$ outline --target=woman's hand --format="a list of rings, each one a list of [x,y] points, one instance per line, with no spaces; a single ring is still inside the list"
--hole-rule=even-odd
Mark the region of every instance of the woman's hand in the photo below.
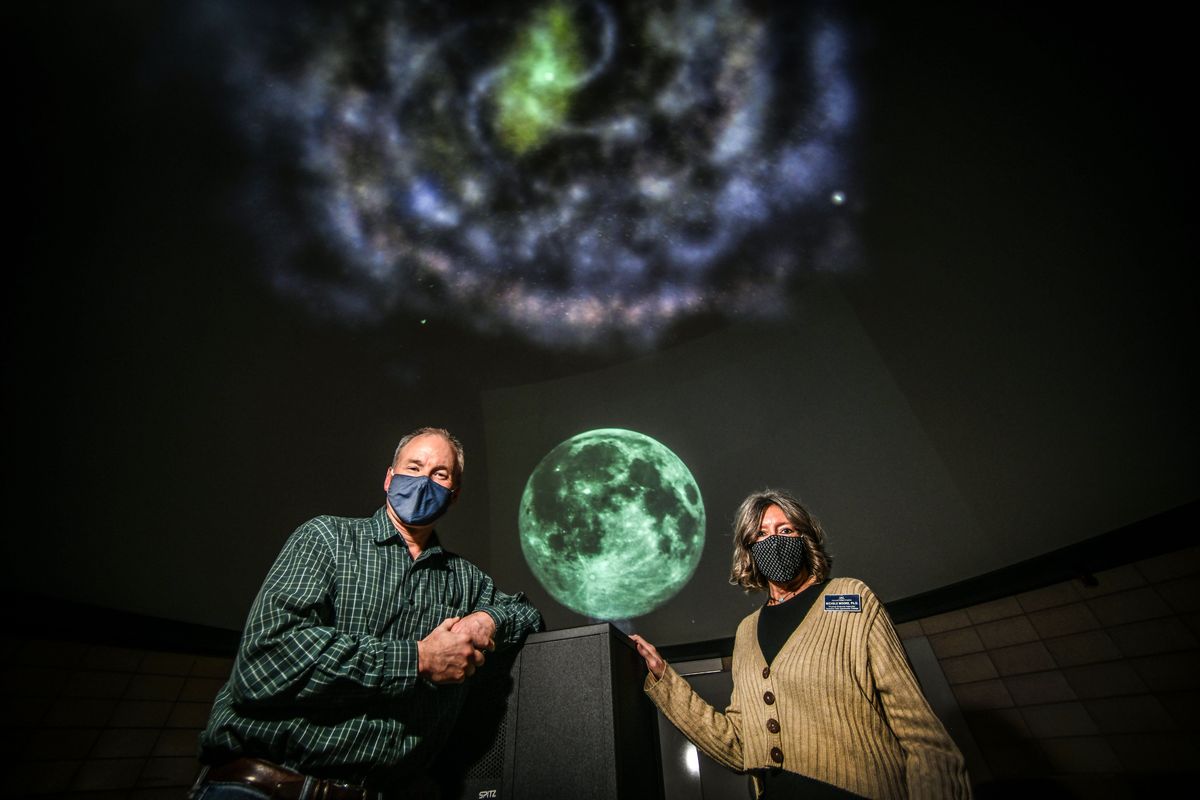
[[[648,670],[655,676],[656,680],[661,680],[665,672],[666,663],[661,657],[655,647],[638,635],[632,634],[630,637],[634,642],[637,648],[638,653],[644,660]]]

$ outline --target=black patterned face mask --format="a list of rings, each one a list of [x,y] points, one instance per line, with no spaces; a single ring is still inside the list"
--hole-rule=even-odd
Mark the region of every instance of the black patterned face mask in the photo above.
[[[780,584],[788,583],[799,574],[804,565],[805,546],[799,536],[790,536],[774,535],[765,538],[752,545],[750,549],[752,558],[758,570],[767,580]]]

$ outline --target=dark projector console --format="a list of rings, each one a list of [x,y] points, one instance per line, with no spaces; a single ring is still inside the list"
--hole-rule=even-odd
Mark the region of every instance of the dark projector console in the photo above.
[[[631,640],[609,623],[531,634],[520,652],[493,654],[475,677],[465,708],[436,768],[447,800],[540,800],[613,800],[654,799],[662,797],[662,774],[656,709],[641,690],[646,670]]]

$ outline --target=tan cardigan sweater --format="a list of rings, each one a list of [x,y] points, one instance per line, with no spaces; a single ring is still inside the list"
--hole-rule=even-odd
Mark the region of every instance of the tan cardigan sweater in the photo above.
[[[858,579],[842,578],[831,580],[768,669],[757,640],[758,610],[745,618],[737,628],[732,663],[733,693],[724,714],[710,707],[669,665],[661,681],[648,673],[645,690],[665,716],[705,753],[732,770],[741,771],[779,766],[870,798],[968,798],[971,792],[962,756],[924,698],[886,611],[870,589]],[[861,612],[825,610],[827,595],[859,595]]]

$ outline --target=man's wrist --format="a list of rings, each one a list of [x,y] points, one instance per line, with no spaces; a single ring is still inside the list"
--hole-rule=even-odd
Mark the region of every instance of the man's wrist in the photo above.
[[[502,626],[503,619],[499,612],[489,605],[478,609],[476,613],[481,613],[485,614],[491,619],[494,628],[493,633],[493,637],[498,645]]]

